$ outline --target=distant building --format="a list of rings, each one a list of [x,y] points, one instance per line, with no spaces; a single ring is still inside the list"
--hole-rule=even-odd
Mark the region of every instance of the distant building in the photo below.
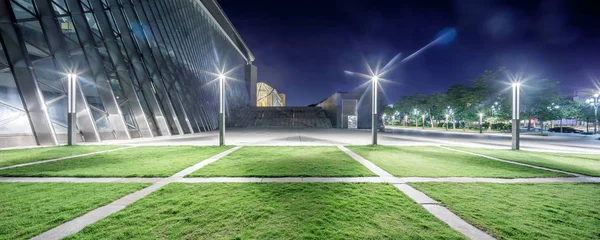
[[[279,93],[280,98],[282,103],[282,106],[286,106],[286,95],[282,93]]]
[[[327,116],[331,121],[333,128],[349,128],[370,129],[372,126],[372,116],[371,91],[364,92],[360,91],[355,92],[337,92],[315,106],[320,107],[325,110]],[[383,98],[379,98],[377,103],[378,107],[378,114],[381,115],[384,106],[383,102]]]
[[[256,85],[257,92],[256,97],[257,95],[257,102],[256,106],[259,107],[280,107],[285,106],[285,94],[283,99],[276,89],[263,82],[257,82],[257,87]]]

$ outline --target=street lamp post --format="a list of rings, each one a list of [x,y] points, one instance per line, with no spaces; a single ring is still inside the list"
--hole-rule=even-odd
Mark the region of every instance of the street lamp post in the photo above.
[[[480,135],[482,132],[482,121],[483,113],[479,113],[479,125]]]
[[[520,148],[520,138],[519,117],[519,113],[520,111],[519,106],[519,102],[520,82],[513,82],[512,85],[512,93],[513,97],[512,106],[512,147],[513,150],[519,150]]]
[[[371,80],[372,82],[372,133],[372,145],[377,145],[377,127],[378,123],[377,110],[377,96],[378,80],[379,80],[377,76],[373,76]]]
[[[67,94],[68,100],[68,104],[67,135],[67,145],[74,145],[76,137],[76,96],[77,74],[68,74],[68,89]]]
[[[548,108],[550,111],[557,110],[561,107],[559,105],[555,105],[553,102]],[[560,130],[561,134],[563,132],[562,123],[562,115],[561,117],[560,112],[558,112],[558,116],[560,119]],[[552,121],[552,127],[554,127],[554,123]]]
[[[424,130],[425,126],[425,115],[422,115],[422,127]]]
[[[449,115],[447,113],[445,116],[446,130],[447,132],[448,130],[448,119]]]
[[[408,117],[409,116],[405,115],[404,120],[404,124],[407,129],[408,125],[407,127],[408,124]]]
[[[219,113],[218,117],[219,131],[219,146],[224,146],[225,144],[225,114],[224,112],[225,108],[224,87],[225,76],[221,73],[219,76]]]
[[[597,132],[598,118],[598,107],[600,106],[600,102],[599,98],[600,96],[599,94],[595,94],[592,96],[594,97],[587,100],[585,101],[590,104],[590,106],[594,108],[594,134],[598,133]]]

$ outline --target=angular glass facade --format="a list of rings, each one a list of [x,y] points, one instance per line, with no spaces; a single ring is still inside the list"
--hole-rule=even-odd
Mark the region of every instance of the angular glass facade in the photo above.
[[[217,129],[218,97],[218,75],[223,72],[227,77],[226,88],[226,110],[230,111],[252,104],[247,87],[255,80],[245,74],[253,60],[253,56],[214,0],[0,0],[0,147],[27,145],[54,145],[66,142],[67,124],[67,75],[76,73],[77,85],[74,95],[76,103],[76,141],[96,141],[186,134]]]

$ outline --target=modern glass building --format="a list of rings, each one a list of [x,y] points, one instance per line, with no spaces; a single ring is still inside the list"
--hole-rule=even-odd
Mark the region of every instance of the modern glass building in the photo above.
[[[256,96],[257,100],[256,107],[285,107],[285,95],[280,93],[274,88],[267,84],[263,82],[257,82],[256,87],[257,91]]]
[[[0,0],[0,147],[28,145],[55,145],[65,143],[67,138],[68,74],[76,74],[75,104],[76,120],[76,141],[95,142],[114,139],[146,138],[194,133],[213,130],[218,127],[218,74],[226,74],[226,110],[230,111],[256,103],[256,68],[252,64],[254,57],[215,0]]]

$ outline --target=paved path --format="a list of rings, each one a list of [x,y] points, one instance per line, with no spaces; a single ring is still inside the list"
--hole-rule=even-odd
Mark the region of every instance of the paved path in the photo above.
[[[402,183],[400,184],[392,184],[410,198],[423,207],[429,212],[436,217],[450,226],[450,227],[471,239],[484,240],[490,240],[495,238],[471,225],[444,207],[438,204],[438,202],[432,199],[424,193],[407,184]],[[374,172],[381,177],[393,176],[384,170],[374,165],[374,164],[348,149],[342,146],[337,146],[351,157],[369,169],[374,168]]]
[[[8,169],[13,168],[32,165],[40,164],[45,163],[58,161],[75,158],[80,157],[93,155],[110,152],[122,150],[137,147],[135,146],[127,146],[129,147],[125,147],[113,149],[94,152],[76,155],[69,156],[58,158],[27,163],[12,165],[10,166],[0,167],[0,170]]]
[[[243,129],[229,128],[226,134],[227,143],[233,145],[291,146],[307,146],[326,145],[330,146],[341,145],[366,145],[371,143],[371,132],[361,129],[357,130],[349,129]],[[394,129],[390,128],[379,134],[379,144],[384,145],[443,145],[510,149],[511,143],[510,134],[486,134],[434,131],[406,129]],[[550,151],[600,153],[600,141],[590,136],[563,134],[565,135],[542,137],[522,134],[521,139],[521,149],[535,151]],[[141,138],[129,140],[108,140],[101,143],[83,143],[87,144],[158,145],[216,145],[218,141],[218,130],[200,133],[172,136],[164,136],[152,138]]]
[[[154,183],[170,179],[171,182],[194,183],[233,183],[238,182],[242,183],[261,182],[333,182],[356,183],[389,183],[393,184],[400,183],[427,182],[444,182],[467,183],[545,183],[562,182],[566,183],[585,182],[589,182],[593,183],[600,182],[600,177],[565,177],[543,178],[490,178],[468,177],[217,177],[195,178],[104,178],[50,177],[0,177],[0,182],[59,182],[82,183]]]
[[[168,178],[161,179],[155,182],[150,186],[138,191],[125,196],[105,206],[96,209],[70,221],[62,224],[37,236],[31,239],[38,240],[58,240],[76,233],[80,231],[87,226],[92,224],[110,215],[123,209],[130,204],[142,198],[166,185],[171,182],[173,182],[194,171],[225,156],[242,147],[238,146],[223,152],[181,171]]]
[[[463,153],[469,154],[482,157],[493,160],[508,163],[524,166],[549,171],[561,173],[574,176],[580,177],[584,177],[585,175],[580,174],[561,170],[543,167],[533,165],[529,164],[512,161],[497,158],[481,154],[471,152],[467,151],[450,148],[446,147],[440,146],[440,148]]]

